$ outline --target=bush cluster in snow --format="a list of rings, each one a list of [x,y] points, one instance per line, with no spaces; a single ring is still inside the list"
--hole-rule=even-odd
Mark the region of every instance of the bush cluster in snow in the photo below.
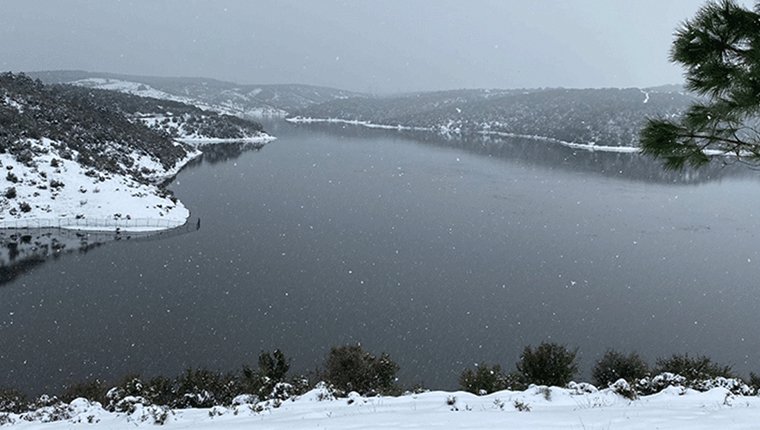
[[[325,380],[312,387],[304,376],[289,377],[290,362],[281,351],[261,352],[257,368],[244,365],[240,372],[223,373],[204,369],[189,369],[175,378],[128,376],[111,388],[97,380],[71,386],[60,397],[42,396],[30,401],[18,390],[0,390],[0,425],[27,421],[44,423],[65,420],[78,423],[97,423],[107,414],[125,415],[128,422],[162,424],[172,421],[181,409],[205,409],[210,418],[239,413],[257,414],[278,408],[305,395],[312,401],[333,401],[344,398],[347,405],[366,404],[372,396],[398,395],[402,392],[396,381],[397,364],[386,354],[374,355],[357,344],[331,348],[319,376]],[[481,396],[496,392],[505,394],[492,400],[492,408],[503,411],[511,401],[514,411],[531,412],[536,404],[552,403],[570,396],[578,399],[578,407],[597,408],[616,402],[615,398],[635,401],[641,397],[666,391],[676,394],[721,391],[723,403],[730,406],[736,397],[756,394],[757,374],[748,384],[731,374],[730,367],[717,365],[707,358],[678,355],[658,360],[654,373],[639,377],[649,367],[635,354],[624,355],[610,350],[597,363],[593,373],[604,381],[611,375],[628,375],[597,387],[588,383],[577,383],[570,379],[577,371],[576,353],[558,344],[543,343],[536,348],[526,347],[513,373],[504,373],[499,365],[483,365],[464,371],[460,380],[463,389]],[[446,407],[453,411],[473,410],[469,402],[461,402],[454,393],[446,397]],[[420,390],[405,393],[416,397]],[[677,369],[688,376],[670,371]]]

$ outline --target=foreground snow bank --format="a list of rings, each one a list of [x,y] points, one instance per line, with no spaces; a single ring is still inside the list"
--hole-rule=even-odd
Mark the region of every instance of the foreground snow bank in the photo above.
[[[99,404],[80,399],[54,409],[50,407],[23,415],[0,415],[0,425],[10,429],[59,429],[76,427],[126,429],[163,423],[168,428],[229,429],[265,428],[270,429],[311,429],[315,428],[346,429],[445,428],[468,429],[506,428],[555,429],[712,429],[717,428],[756,429],[760,413],[760,398],[737,396],[722,388],[701,392],[675,387],[668,388],[657,394],[630,401],[609,390],[584,389],[580,383],[573,389],[534,387],[522,392],[504,391],[485,396],[478,396],[463,392],[431,392],[393,397],[364,398],[353,393],[347,398],[335,399],[324,389],[315,389],[300,397],[277,404],[271,401],[255,405],[240,404],[226,408],[171,410],[156,406],[137,405],[130,413],[108,413]]]
[[[184,224],[189,216],[189,212],[183,204],[154,185],[143,184],[130,177],[113,173],[97,172],[80,164],[76,161],[77,153],[65,160],[52,140],[29,140],[28,144],[35,154],[30,162],[21,163],[12,155],[5,153],[0,155],[4,187],[0,191],[0,228],[51,227],[72,228],[86,230],[105,230],[148,231],[170,229]],[[167,170],[156,160],[146,154],[134,155],[135,168],[149,173],[152,179],[158,181],[173,175],[192,158],[201,153],[196,151]]]

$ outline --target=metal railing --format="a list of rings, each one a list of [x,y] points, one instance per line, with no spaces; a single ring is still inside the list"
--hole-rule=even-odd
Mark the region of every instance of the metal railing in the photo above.
[[[29,229],[52,228],[97,231],[106,231],[138,229],[147,229],[158,230],[174,228],[186,224],[185,220],[150,218],[104,218],[100,219],[86,218],[32,218],[28,219],[18,219],[0,220],[0,229]]]

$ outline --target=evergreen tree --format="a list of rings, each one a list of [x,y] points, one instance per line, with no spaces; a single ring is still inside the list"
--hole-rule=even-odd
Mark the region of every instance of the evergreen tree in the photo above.
[[[650,119],[642,130],[640,137],[643,152],[663,160],[666,168],[679,169],[686,165],[699,166],[709,162],[709,157],[714,154],[732,154],[742,160],[754,163],[760,162],[760,136],[758,116],[760,112],[760,0],[751,11],[732,0],[710,1],[703,6],[694,18],[683,23],[676,33],[670,60],[685,67],[686,88],[702,97],[691,106],[679,120],[665,119]]]

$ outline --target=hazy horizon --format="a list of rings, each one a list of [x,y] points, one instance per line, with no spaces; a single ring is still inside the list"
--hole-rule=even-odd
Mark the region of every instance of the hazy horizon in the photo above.
[[[518,90],[523,89],[527,90],[540,89],[600,89],[611,88],[615,89],[638,88],[654,88],[675,85],[683,85],[685,82],[666,82],[656,85],[636,87],[632,86],[612,86],[580,87],[558,86],[532,87],[479,87],[475,86],[469,87],[447,88],[420,90],[409,90],[378,92],[368,93],[367,91],[351,90],[336,86],[314,84],[306,82],[277,82],[265,83],[255,82],[245,83],[205,76],[160,75],[156,75],[114,72],[106,70],[59,69],[49,69],[41,70],[6,70],[14,73],[33,74],[49,72],[82,72],[95,74],[132,76],[136,77],[151,78],[160,78],[193,79],[212,80],[222,82],[248,86],[250,85],[254,86],[259,85],[263,86],[272,85],[302,85],[306,86],[328,88],[382,96],[388,96],[410,94],[421,92],[439,92],[465,90]]]
[[[317,2],[281,1],[111,1],[74,0],[65,2],[8,0],[0,19],[0,69],[11,71],[82,70],[94,72],[167,77],[199,77],[245,84],[304,84],[381,94],[474,88],[605,88],[648,87],[683,83],[681,69],[667,60],[674,30],[706,2],[699,0],[642,0],[634,2],[589,0],[525,2],[484,0],[465,2],[452,1],[392,0],[382,2],[326,0]]]

